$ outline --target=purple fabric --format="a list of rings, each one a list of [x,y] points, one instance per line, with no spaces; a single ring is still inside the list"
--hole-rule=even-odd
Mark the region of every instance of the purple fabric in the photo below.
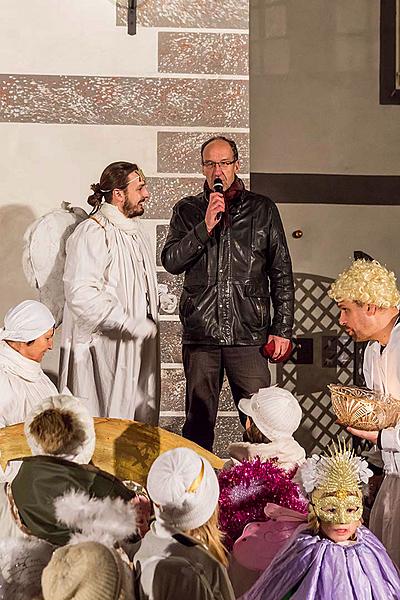
[[[242,596],[239,600],[282,600],[291,590],[295,590],[289,598],[296,600],[400,600],[400,580],[399,573],[389,557],[383,545],[368,529],[362,526],[357,530],[357,542],[350,546],[342,546],[331,541],[306,532],[300,533],[289,547],[277,557],[250,590]]]

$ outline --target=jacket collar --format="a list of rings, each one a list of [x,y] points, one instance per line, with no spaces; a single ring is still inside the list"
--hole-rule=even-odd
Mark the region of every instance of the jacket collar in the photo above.
[[[236,175],[234,180],[230,187],[224,191],[224,195],[225,201],[229,202],[229,203],[241,197],[241,195],[245,188],[243,181],[239,178]],[[204,190],[207,200],[208,200],[210,194],[213,190],[209,186],[207,180],[205,180],[204,185]]]

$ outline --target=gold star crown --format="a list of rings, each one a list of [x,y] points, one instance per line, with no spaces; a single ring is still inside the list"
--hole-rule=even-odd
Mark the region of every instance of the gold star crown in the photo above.
[[[315,455],[308,459],[304,465],[300,468],[300,474],[305,491],[309,494],[314,492],[314,490],[318,490],[319,494],[346,494],[353,492],[358,495],[363,483],[367,483],[372,473],[368,468],[366,461],[355,455],[353,450],[347,446],[345,441],[339,439],[337,444],[333,442],[326,455],[319,456]]]
[[[345,441],[338,440],[337,446],[334,441],[328,451],[328,456],[322,456],[320,464],[321,466],[321,479],[318,486],[319,490],[326,494],[335,492],[344,494],[350,491],[355,491],[360,489],[361,485],[359,474],[359,465],[360,459],[354,455],[354,451],[346,447]]]

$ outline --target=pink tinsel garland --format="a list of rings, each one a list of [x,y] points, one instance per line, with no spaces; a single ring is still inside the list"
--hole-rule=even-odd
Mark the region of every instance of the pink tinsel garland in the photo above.
[[[225,544],[230,551],[237,538],[242,534],[245,525],[252,522],[266,520],[264,509],[267,503],[273,503],[299,512],[303,514],[307,514],[307,502],[302,496],[298,487],[291,479],[294,473],[289,473],[278,466],[275,460],[262,461],[258,457],[254,460],[243,462],[219,473],[220,496],[219,501],[219,522],[221,530],[225,532]]]

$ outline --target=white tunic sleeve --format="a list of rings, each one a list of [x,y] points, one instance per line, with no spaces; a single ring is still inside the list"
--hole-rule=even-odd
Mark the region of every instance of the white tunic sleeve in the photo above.
[[[400,399],[400,328],[397,324],[391,334],[389,342],[386,348],[381,352],[378,342],[370,342],[365,350],[364,357],[363,369],[366,382],[368,388],[391,394],[395,398]],[[392,427],[382,430],[381,439],[382,450],[386,453],[396,453],[400,452],[400,422],[396,427]],[[388,459],[385,459],[385,464]]]
[[[393,428],[383,429],[381,436],[381,443],[383,451],[396,452],[400,452],[400,424]]]
[[[24,398],[19,398],[20,394],[18,392],[19,390],[15,389],[9,379],[4,373],[0,373],[0,387],[1,391],[0,398],[0,427],[5,427],[12,424],[17,423],[22,421],[21,415],[22,413],[20,403],[24,403]]]
[[[78,324],[86,330],[100,330],[105,331],[120,330],[123,326],[128,317],[117,296],[112,293],[112,288],[105,286],[105,274],[111,259],[108,249],[105,230],[94,221],[88,220],[77,228],[68,240],[66,248],[66,259],[64,275],[64,287],[66,303],[76,319]]]
[[[371,343],[369,343],[366,348],[364,353],[363,366],[363,372],[367,388],[373,389],[373,379],[372,374],[373,366],[372,368],[373,362],[373,351],[371,347]]]

